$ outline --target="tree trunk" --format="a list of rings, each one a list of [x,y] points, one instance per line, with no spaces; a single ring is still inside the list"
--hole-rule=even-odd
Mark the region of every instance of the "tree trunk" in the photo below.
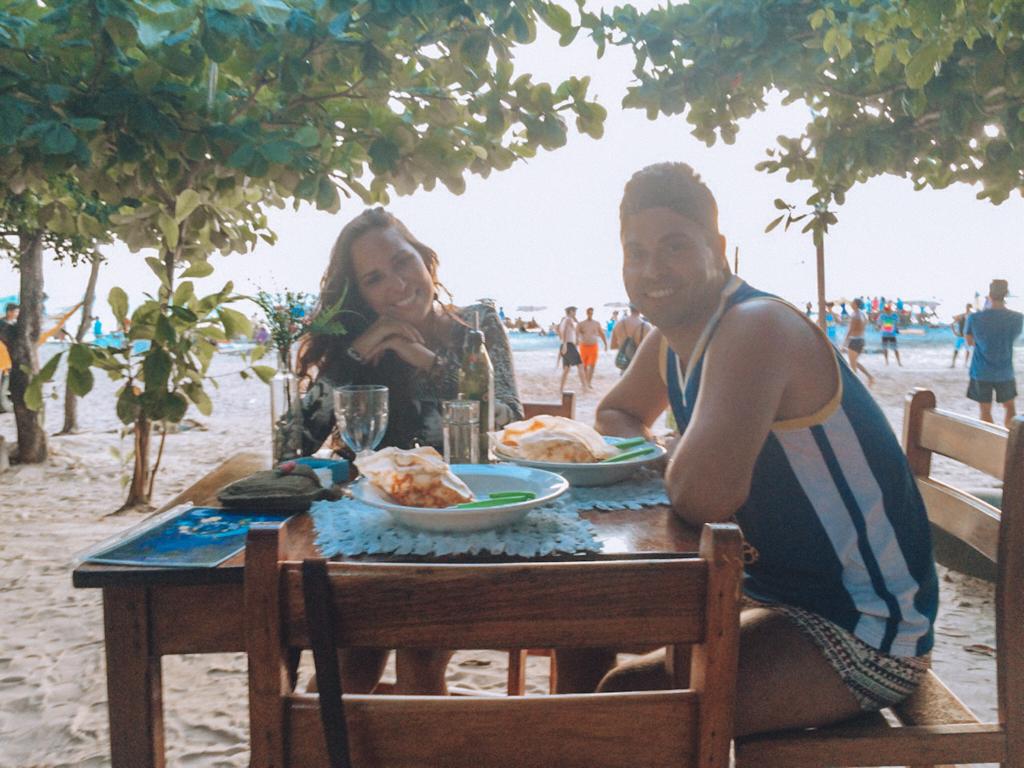
[[[74,339],[78,343],[83,342],[90,324],[91,315],[95,297],[95,293],[101,259],[99,254],[95,254],[91,262],[89,278],[83,299],[82,318]],[[64,424],[59,434],[71,434],[77,431],[77,409],[78,397],[71,391],[70,387],[65,387]]]
[[[39,371],[38,341],[40,333],[44,296],[42,236],[38,233],[19,234],[20,312],[11,341],[8,345],[12,364],[10,375],[10,394],[15,416],[18,444],[17,461],[21,463],[41,463],[47,460],[47,441],[44,425],[44,408],[35,413],[25,405],[24,394],[32,376]]]
[[[825,262],[824,239],[822,236],[816,244],[817,280],[818,314],[818,320],[820,328],[827,333],[828,327],[826,312],[825,283]]]
[[[150,498],[149,475],[149,463],[148,459],[151,429],[151,421],[141,416],[134,424],[134,459],[133,474],[129,488],[128,496],[120,511],[149,505]]]

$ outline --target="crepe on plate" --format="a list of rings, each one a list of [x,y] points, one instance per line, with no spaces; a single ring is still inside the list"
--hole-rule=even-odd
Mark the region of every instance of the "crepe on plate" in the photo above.
[[[511,423],[502,430],[492,434],[495,440],[495,449],[500,455],[528,460],[565,463],[594,463],[617,454],[618,450],[604,441],[603,437],[594,429],[586,425],[564,417],[547,415],[539,415],[526,420]]]
[[[377,451],[368,457],[356,459],[355,463],[360,472],[377,488],[393,497],[400,506],[440,508],[471,501],[474,497],[467,485],[454,474],[438,452],[433,447],[421,447],[408,450],[389,447]]]

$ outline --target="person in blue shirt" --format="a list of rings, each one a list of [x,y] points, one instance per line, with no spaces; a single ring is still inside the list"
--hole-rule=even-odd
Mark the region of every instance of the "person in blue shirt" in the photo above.
[[[94,339],[99,339],[103,334],[102,323],[99,316],[94,316],[93,321],[92,330]]]
[[[1008,429],[1015,414],[1015,399],[1017,392],[1012,358],[1014,341],[1021,335],[1024,324],[1024,315],[1005,307],[1005,299],[1008,294],[1008,281],[997,279],[991,281],[989,291],[990,307],[967,317],[963,334],[974,351],[970,366],[970,380],[966,397],[979,403],[981,421],[993,422],[992,405],[993,398],[1004,407],[1004,422]]]
[[[695,171],[681,163],[660,163],[637,172],[626,185],[620,209],[623,281],[629,298],[653,324],[624,375],[597,406],[596,427],[602,434],[651,437],[650,429],[669,407],[681,433],[669,452],[664,482],[674,515],[689,525],[736,520],[746,541],[734,735],[827,724],[894,704],[910,695],[927,672],[939,595],[926,510],[901,446],[881,409],[820,328],[792,305],[746,283],[730,272],[715,199]],[[599,688],[606,691],[666,687],[672,682],[663,648],[598,674],[615,657],[587,649],[558,657],[558,692]]]

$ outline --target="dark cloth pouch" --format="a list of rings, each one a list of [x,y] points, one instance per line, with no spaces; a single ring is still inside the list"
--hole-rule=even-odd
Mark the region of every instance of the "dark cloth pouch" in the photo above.
[[[226,506],[259,510],[306,511],[315,500],[338,498],[338,492],[321,486],[314,472],[309,467],[291,462],[283,468],[260,471],[227,486],[218,495],[219,501]]]

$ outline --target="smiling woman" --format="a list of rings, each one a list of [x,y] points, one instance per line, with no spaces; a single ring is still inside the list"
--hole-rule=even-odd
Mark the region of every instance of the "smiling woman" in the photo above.
[[[382,384],[389,387],[389,425],[381,445],[407,448],[420,444],[442,448],[440,402],[458,396],[458,372],[465,335],[477,315],[495,371],[495,422],[499,426],[522,417],[507,336],[494,308],[486,303],[461,308],[440,302],[439,293],[446,290],[437,277],[439,260],[435,251],[416,239],[403,223],[382,208],[367,210],[344,226],[332,250],[330,262],[322,280],[320,300],[313,317],[340,302],[350,332],[343,336],[310,334],[299,350],[299,372],[310,384],[304,403],[307,453],[317,450],[334,428],[332,388],[347,384]]]

